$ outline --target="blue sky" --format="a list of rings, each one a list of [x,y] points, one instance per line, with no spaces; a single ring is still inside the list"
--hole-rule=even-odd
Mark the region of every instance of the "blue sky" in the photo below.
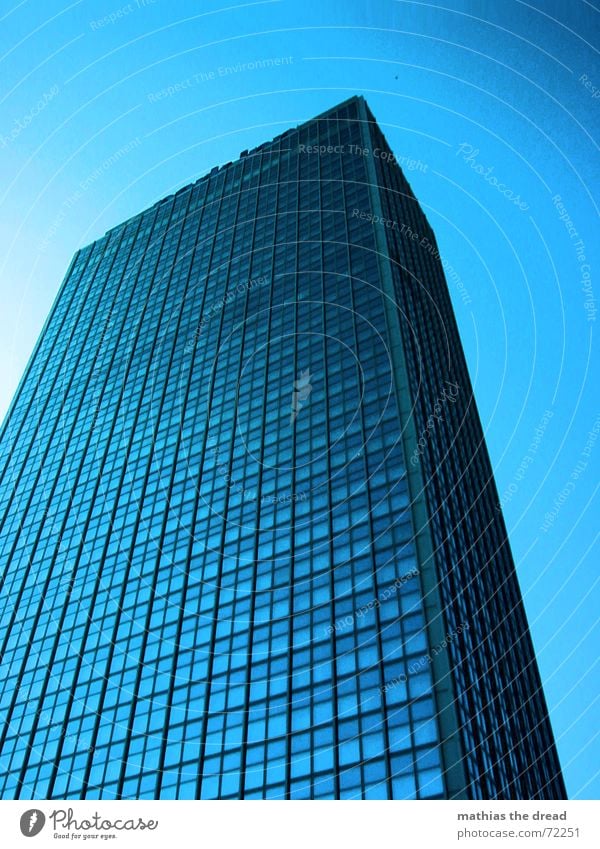
[[[597,323],[599,244],[597,235],[600,99],[599,20],[590,3],[535,1],[419,3],[405,0],[235,3],[150,0],[0,2],[0,214],[1,218],[0,413],[3,417],[74,251],[140,210],[240,153],[356,93],[364,94],[397,156],[413,157],[423,165],[407,175],[436,232],[442,255],[457,273],[469,297],[449,285],[495,470],[570,796],[598,799],[600,746],[596,728],[600,694],[598,667],[598,483],[600,460]]]

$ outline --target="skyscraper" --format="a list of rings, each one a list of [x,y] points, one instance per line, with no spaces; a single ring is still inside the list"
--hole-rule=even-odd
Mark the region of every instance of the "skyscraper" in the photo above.
[[[356,97],[239,157],[124,223],[75,255],[3,427],[0,488],[2,715],[0,761],[3,798],[564,798],[565,792],[523,605],[435,237],[364,99]]]

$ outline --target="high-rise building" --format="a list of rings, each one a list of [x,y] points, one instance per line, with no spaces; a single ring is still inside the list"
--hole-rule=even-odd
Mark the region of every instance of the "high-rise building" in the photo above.
[[[515,570],[435,237],[364,99],[354,98],[224,165],[114,229],[75,255],[1,431],[1,701],[0,772],[3,798],[564,798],[565,792]]]

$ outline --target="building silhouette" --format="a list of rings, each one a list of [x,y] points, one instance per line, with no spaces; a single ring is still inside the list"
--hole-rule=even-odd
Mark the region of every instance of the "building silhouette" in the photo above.
[[[564,785],[508,540],[435,237],[365,100],[357,96],[225,164],[76,252],[0,433],[1,695],[0,778],[2,798],[468,798],[491,799],[565,798]],[[459,277],[455,297],[469,298]]]

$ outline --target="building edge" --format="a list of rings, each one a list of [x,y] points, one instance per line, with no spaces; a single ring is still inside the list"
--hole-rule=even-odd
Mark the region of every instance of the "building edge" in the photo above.
[[[448,631],[440,590],[432,536],[429,526],[429,513],[425,498],[425,487],[419,465],[405,462],[411,505],[411,517],[419,567],[419,576],[427,624],[429,646],[442,644]],[[413,404],[408,377],[405,355],[393,283],[389,267],[390,260],[385,233],[379,228],[374,228],[384,307],[389,336],[395,394],[398,408],[405,461],[417,448],[417,431],[413,413]],[[436,714],[440,737],[440,746],[447,797],[451,799],[468,799],[468,784],[463,763],[463,755],[452,673],[447,654],[440,651],[432,660]],[[372,156],[366,156],[369,195],[373,214],[384,218],[378,190],[378,180]],[[365,99],[360,96],[357,100],[359,108],[361,132],[364,147],[371,149],[371,140],[368,130],[370,120]]]

